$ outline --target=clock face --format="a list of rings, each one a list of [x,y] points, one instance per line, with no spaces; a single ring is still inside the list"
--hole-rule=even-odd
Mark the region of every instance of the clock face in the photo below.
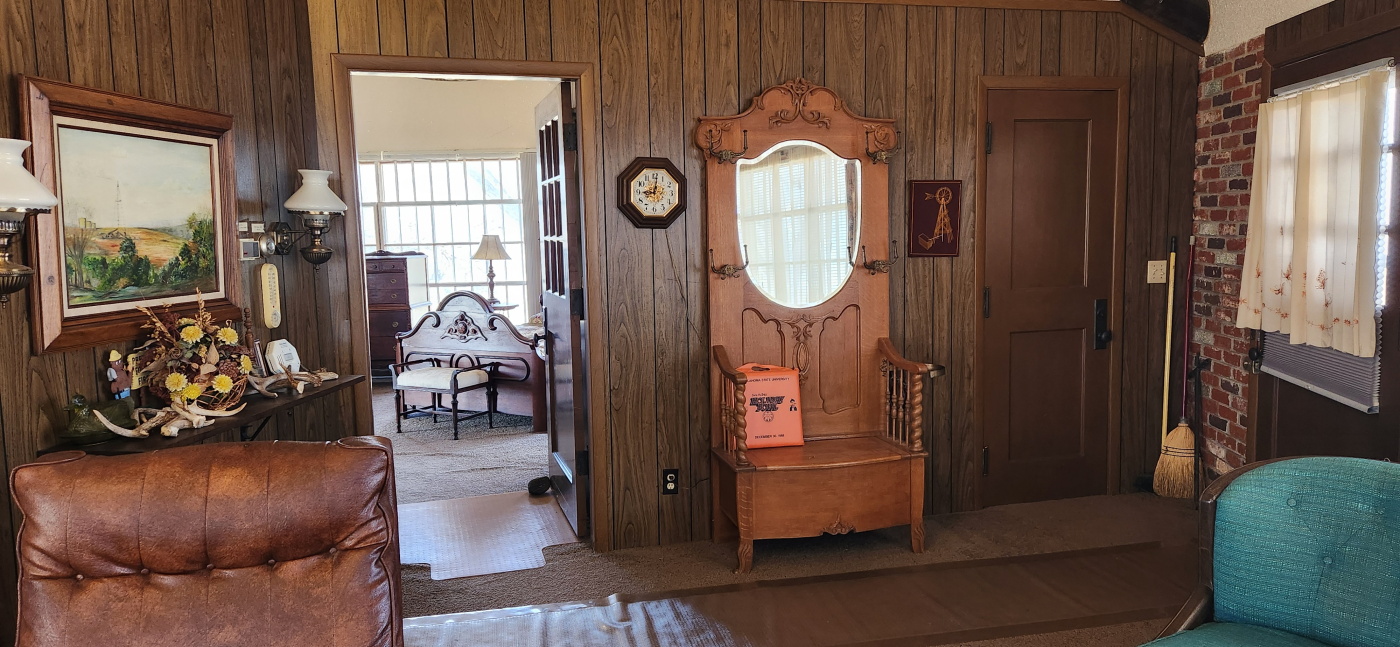
[[[644,168],[641,172],[633,177],[630,183],[629,201],[645,218],[665,219],[680,203],[680,183],[665,168]]]

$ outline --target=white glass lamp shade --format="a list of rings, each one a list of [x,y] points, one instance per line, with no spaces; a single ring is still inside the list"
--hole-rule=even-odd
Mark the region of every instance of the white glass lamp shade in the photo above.
[[[483,235],[478,247],[472,258],[476,260],[486,260],[490,261],[499,260],[508,260],[511,258],[502,245],[499,235]]]
[[[0,219],[15,221],[22,220],[27,212],[48,211],[58,203],[57,197],[51,192],[24,167],[22,153],[31,144],[23,140],[0,138]]]
[[[300,188],[284,203],[284,207],[290,212],[304,214],[344,214],[349,208],[328,186],[329,171],[300,169],[299,173],[302,181]]]

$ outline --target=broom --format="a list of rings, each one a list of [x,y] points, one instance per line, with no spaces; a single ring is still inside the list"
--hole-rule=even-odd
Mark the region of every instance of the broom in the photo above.
[[[1160,496],[1172,498],[1192,498],[1195,493],[1195,440],[1194,433],[1186,417],[1185,381],[1183,381],[1182,415],[1176,428],[1167,433],[1171,364],[1170,360],[1165,360],[1162,418],[1161,426],[1163,435],[1162,450],[1154,475],[1153,490]],[[1185,281],[1188,292],[1184,329],[1187,333],[1184,341],[1183,378],[1186,374],[1190,342],[1190,292],[1194,262],[1194,235],[1188,243],[1188,260]],[[1175,261],[1176,257],[1176,241],[1173,237],[1170,265],[1171,278],[1168,289],[1167,328],[1164,357],[1171,356]]]

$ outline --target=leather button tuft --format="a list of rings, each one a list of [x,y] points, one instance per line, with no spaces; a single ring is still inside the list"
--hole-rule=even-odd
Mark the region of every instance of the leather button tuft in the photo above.
[[[1329,556],[1325,557],[1322,560],[1325,565],[1330,565],[1333,563],[1333,559]]]
[[[334,547],[332,547],[327,551],[329,554],[333,554],[337,552],[337,549]]]
[[[76,580],[80,581],[84,580],[84,576],[81,574],[77,574],[76,576]]]
[[[145,575],[149,575],[150,571],[146,568],[142,568],[140,571],[140,574]]]
[[[1286,503],[1287,503],[1288,507],[1297,507],[1297,500],[1293,498],[1289,498]]]
[[[206,569],[211,571],[215,569],[215,565],[211,564],[206,565]]]
[[[277,560],[273,559],[269,559],[267,563],[268,566],[275,566]]]

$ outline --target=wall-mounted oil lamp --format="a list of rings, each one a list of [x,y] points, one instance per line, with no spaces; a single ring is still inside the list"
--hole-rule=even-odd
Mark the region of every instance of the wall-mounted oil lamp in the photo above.
[[[0,304],[8,303],[8,295],[21,290],[30,285],[34,272],[31,268],[12,260],[12,247],[23,232],[27,219],[31,214],[48,212],[58,203],[58,199],[24,167],[22,153],[30,145],[29,141],[0,138]]]
[[[303,236],[311,235],[311,244],[301,249],[300,254],[307,262],[319,266],[332,258],[333,250],[323,244],[323,237],[330,227],[331,220],[346,213],[348,207],[328,186],[329,171],[300,169],[302,185],[284,204],[288,212],[301,216],[304,229],[295,229],[288,223],[278,222],[268,224],[266,232],[259,240],[264,255],[287,255]]]

